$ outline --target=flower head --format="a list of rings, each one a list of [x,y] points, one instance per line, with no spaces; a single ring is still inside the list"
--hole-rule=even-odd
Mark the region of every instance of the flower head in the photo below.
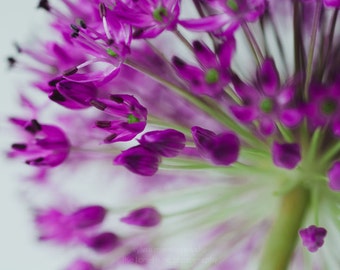
[[[337,22],[339,1],[215,0],[170,1],[160,0],[64,0],[59,3],[41,0],[38,6],[51,16],[50,30],[56,35],[38,42],[36,46],[16,45],[17,55],[7,58],[11,70],[20,69],[35,75],[30,85],[46,96],[41,107],[32,105],[39,94],[21,93],[21,107],[31,118],[10,118],[22,139],[12,145],[8,157],[23,157],[27,164],[42,168],[38,173],[49,179],[44,187],[51,203],[30,201],[39,211],[35,211],[35,222],[40,240],[71,248],[82,258],[82,250],[94,255],[86,260],[77,259],[67,266],[69,270],[154,269],[279,269],[333,269],[339,262],[333,251],[338,249],[340,186],[340,107],[339,36]],[[66,202],[92,201],[80,207],[66,207]],[[36,120],[46,118],[53,124],[48,125]],[[56,200],[63,202],[52,208]]]

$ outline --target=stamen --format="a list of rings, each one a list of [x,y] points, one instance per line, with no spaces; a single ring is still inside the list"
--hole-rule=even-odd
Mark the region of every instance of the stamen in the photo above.
[[[17,62],[15,58],[13,57],[8,57],[7,60],[10,68],[14,67],[14,66],[16,63]]]
[[[44,159],[43,157],[41,157],[31,160],[27,160],[25,163],[29,165],[34,164],[40,163],[45,160]]]
[[[100,17],[102,18],[106,16],[106,7],[104,3],[100,3],[99,6]]]
[[[186,64],[183,60],[176,56],[175,55],[172,59],[173,64],[178,68],[183,68]]]
[[[122,97],[115,95],[110,95],[110,99],[115,102],[119,104],[124,103],[124,99]]]
[[[52,101],[59,102],[65,102],[66,100],[66,99],[59,91],[55,90],[53,90],[53,91],[49,97]]]
[[[63,76],[70,76],[78,72],[78,67],[74,67],[72,68],[71,68],[63,72]]]
[[[99,5],[100,18],[101,16],[103,23],[103,27],[108,40],[113,40],[112,36],[108,28],[106,17],[106,8],[105,4],[101,3]]]
[[[27,146],[26,144],[22,143],[14,143],[16,144],[12,144],[11,147],[16,150],[26,150]]]
[[[50,11],[51,7],[50,6],[48,0],[40,0],[39,4],[38,4],[37,8],[41,8],[47,10],[45,11]]]
[[[99,101],[95,100],[91,100],[90,103],[91,105],[100,110],[104,111],[107,107],[105,104]]]
[[[97,121],[96,124],[97,127],[100,128],[107,128],[111,126],[111,121]]]
[[[78,22],[80,26],[84,29],[87,29],[87,26],[84,20],[80,19]]]
[[[31,119],[31,124],[25,127],[25,130],[33,134],[37,133],[37,132],[42,130],[42,128],[40,124],[39,124],[37,120],[33,119],[32,121]]]
[[[118,135],[115,133],[112,134],[108,136],[104,139],[104,142],[108,143],[113,141]]]
[[[56,78],[48,82],[48,85],[52,87],[56,86],[56,84],[62,80],[62,77],[57,77],[59,78]]]

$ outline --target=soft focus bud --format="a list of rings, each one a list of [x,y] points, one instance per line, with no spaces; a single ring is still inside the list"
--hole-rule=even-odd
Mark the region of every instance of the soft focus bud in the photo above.
[[[275,141],[272,147],[272,156],[274,164],[279,167],[287,169],[294,169],[299,163],[301,159],[300,148],[298,144],[294,143],[290,144],[288,143],[280,144],[276,142]]]
[[[143,227],[150,227],[157,226],[161,221],[161,216],[160,214],[155,208],[151,207],[146,207],[134,210],[131,212],[125,217],[121,218],[121,221],[130,225],[133,225]]]
[[[98,205],[93,205],[95,206],[90,206],[81,208],[79,209],[71,215],[71,218],[75,227],[80,229],[85,228],[91,227],[99,224],[103,221],[106,215],[107,210],[103,207]]]
[[[305,247],[311,252],[316,252],[324,243],[324,239],[327,233],[326,229],[312,225],[307,228],[303,229],[300,230],[299,233]]]

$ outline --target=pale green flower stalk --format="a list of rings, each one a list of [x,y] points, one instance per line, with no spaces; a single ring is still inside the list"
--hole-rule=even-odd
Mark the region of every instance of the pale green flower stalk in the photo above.
[[[34,79],[20,96],[22,114],[9,119],[23,138],[12,145],[7,157],[21,158],[34,169],[34,174],[29,176],[37,190],[30,199],[39,240],[64,247],[74,254],[64,270],[158,269],[218,269],[282,270],[291,269],[339,269],[340,263],[337,248],[339,242],[340,164],[340,79],[338,70],[340,41],[337,20],[340,0],[287,1],[265,0],[168,0],[63,0],[61,4],[42,0],[37,6],[51,16],[50,29],[54,34],[52,39],[37,42],[32,48],[22,44],[16,45],[17,56],[8,58],[11,69],[34,73]],[[40,106],[33,101],[40,97],[46,105]],[[49,196],[42,204],[36,197]]]

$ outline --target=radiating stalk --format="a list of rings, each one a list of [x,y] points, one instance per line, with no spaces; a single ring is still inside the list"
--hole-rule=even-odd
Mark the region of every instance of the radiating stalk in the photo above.
[[[313,68],[313,63],[315,46],[316,42],[317,32],[319,24],[322,7],[322,3],[321,0],[318,0],[316,6],[314,15],[313,20],[312,32],[308,54],[307,67],[306,75],[304,87],[304,99],[308,101],[308,91],[312,76]]]
[[[298,232],[309,204],[309,191],[299,185],[283,196],[279,210],[278,210],[276,219],[269,233],[260,264],[259,270],[287,270],[295,247],[298,236]]]

